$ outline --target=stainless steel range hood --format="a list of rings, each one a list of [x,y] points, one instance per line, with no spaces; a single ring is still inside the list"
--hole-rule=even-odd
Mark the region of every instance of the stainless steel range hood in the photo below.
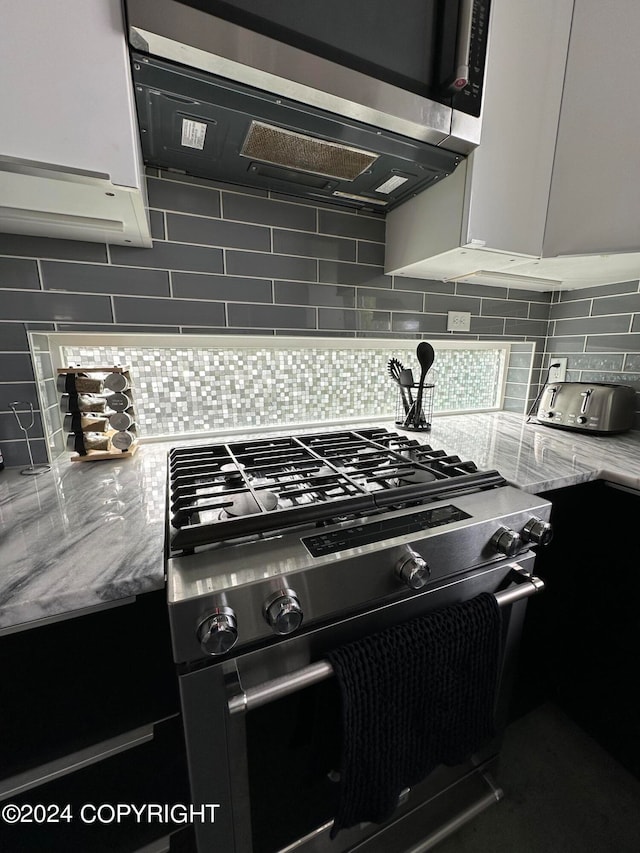
[[[360,207],[387,210],[449,175],[479,139],[479,118],[455,116],[453,108],[352,70],[347,75],[338,65],[172,0],[127,0],[128,30],[132,49],[133,73],[144,158],[148,164],[209,178]]]

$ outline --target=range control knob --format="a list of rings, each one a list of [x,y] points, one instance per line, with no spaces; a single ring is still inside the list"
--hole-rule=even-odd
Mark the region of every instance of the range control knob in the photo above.
[[[299,601],[295,592],[290,589],[282,589],[275,593],[266,600],[263,606],[263,615],[275,633],[282,635],[290,634],[299,628],[303,620],[303,612]]]
[[[407,546],[405,555],[396,563],[396,575],[410,588],[416,590],[420,589],[426,585],[430,576],[430,569],[427,563],[419,554]]]
[[[544,546],[549,544],[553,536],[552,528],[550,524],[537,517],[532,517],[526,524],[522,532],[522,537],[525,542],[530,542]]]
[[[522,540],[519,534],[513,530],[504,526],[499,528],[491,539],[491,543],[497,551],[509,557],[513,557],[522,548]]]
[[[238,636],[235,613],[230,607],[218,607],[215,612],[204,619],[197,628],[197,636],[203,651],[208,655],[219,656],[228,652],[236,643]]]

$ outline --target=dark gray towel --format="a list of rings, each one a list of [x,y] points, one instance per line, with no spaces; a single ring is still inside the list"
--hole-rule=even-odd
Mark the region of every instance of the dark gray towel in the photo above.
[[[391,817],[402,789],[417,784],[439,764],[455,765],[465,760],[494,734],[494,706],[498,678],[501,635],[500,609],[494,596],[484,592],[472,600],[447,607],[344,646],[328,655],[339,683],[342,700],[343,738],[339,803],[331,834],[364,821],[381,823]]]

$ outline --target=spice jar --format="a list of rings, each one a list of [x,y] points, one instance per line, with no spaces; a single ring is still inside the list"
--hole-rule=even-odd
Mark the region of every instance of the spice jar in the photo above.
[[[107,407],[116,412],[123,412],[132,406],[132,399],[128,394],[121,392],[114,392],[114,393],[105,398]]]
[[[104,412],[106,408],[105,398],[88,395],[76,395],[64,394],[61,396],[60,407],[61,411],[65,413],[70,412]]]
[[[103,380],[105,389],[115,392],[121,392],[127,390],[129,387],[129,382],[127,378],[123,373],[114,372],[107,375]]]
[[[88,376],[84,374],[76,374],[71,373],[67,374],[59,374],[57,378],[57,391],[71,393],[94,393],[99,394],[103,392],[104,388],[104,384],[101,378],[93,376]]]
[[[89,432],[85,433],[70,433],[67,437],[67,450],[76,451],[82,455],[82,445],[86,451],[91,450],[108,450],[110,442],[108,433],[96,433]]]
[[[67,413],[64,415],[63,426],[65,431],[70,432],[105,432],[110,428],[109,419],[105,416],[101,416],[93,413],[83,414],[79,412]]]
[[[122,412],[117,412],[109,416],[109,424],[112,429],[119,431],[127,430],[134,425],[133,409]]]
[[[125,451],[130,448],[136,440],[135,434],[129,431],[120,431],[113,434],[111,439],[111,443],[114,448]]]

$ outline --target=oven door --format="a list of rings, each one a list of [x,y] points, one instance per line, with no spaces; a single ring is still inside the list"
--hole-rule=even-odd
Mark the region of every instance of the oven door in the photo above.
[[[180,682],[193,803],[217,805],[214,822],[196,822],[198,852],[223,850],[227,853],[271,853],[294,850],[303,853],[338,853],[355,848],[372,853],[407,850],[419,843],[424,850],[499,798],[502,794],[493,784],[490,772],[496,765],[502,730],[506,722],[515,656],[526,605],[525,598],[544,585],[531,575],[535,555],[526,551],[515,563],[504,560],[401,600],[363,613],[180,676]],[[439,608],[472,598],[482,592],[495,593],[502,608],[503,627],[501,671],[496,708],[496,737],[460,767],[438,767],[420,784],[402,793],[394,816],[382,825],[367,824],[341,831],[333,841],[329,837],[337,800],[341,731],[338,687],[324,658],[331,649]]]

